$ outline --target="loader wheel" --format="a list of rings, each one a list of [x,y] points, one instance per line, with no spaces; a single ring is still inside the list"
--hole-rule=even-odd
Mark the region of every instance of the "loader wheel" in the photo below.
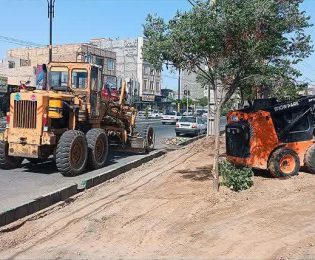
[[[91,169],[97,169],[102,168],[106,164],[108,153],[108,139],[106,134],[104,130],[100,129],[93,129],[89,131],[86,135],[88,147],[88,167]]]
[[[20,157],[16,157],[10,156],[8,154],[8,148],[9,146],[7,142],[0,141],[0,168],[10,170],[8,169],[20,168],[23,160],[24,159]]]
[[[87,161],[88,149],[86,139],[84,133],[80,131],[76,130],[69,130],[62,134],[58,142],[56,152],[56,164],[59,171],[65,176],[75,176],[83,172],[85,168]]]
[[[277,178],[278,177],[288,177],[292,176],[297,175],[300,168],[300,161],[298,156],[293,150],[287,149],[283,148],[285,149],[279,149],[274,152],[271,157],[269,161],[269,165],[268,168],[272,176]]]
[[[150,126],[146,126],[148,127],[144,128],[142,136],[144,137],[145,143],[145,151],[148,152],[152,151],[154,149],[155,141],[155,136],[154,129]]]
[[[304,159],[304,164],[310,173],[315,174],[315,144],[311,145],[307,151],[306,151]]]

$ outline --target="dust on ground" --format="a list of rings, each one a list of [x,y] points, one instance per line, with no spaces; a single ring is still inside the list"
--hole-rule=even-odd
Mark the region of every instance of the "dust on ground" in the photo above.
[[[57,259],[61,258],[72,259],[176,259],[180,258],[193,259],[311,259],[315,257],[315,176],[307,173],[288,179],[271,179],[264,173],[254,177],[254,186],[249,190],[237,193],[222,186],[219,193],[213,192],[210,171],[212,164],[213,141],[209,139],[202,139],[186,147],[169,153],[99,186],[83,193],[71,202],[56,206],[45,212],[34,216],[29,221],[16,223],[8,227],[3,227],[0,236],[0,258],[37,259]]]

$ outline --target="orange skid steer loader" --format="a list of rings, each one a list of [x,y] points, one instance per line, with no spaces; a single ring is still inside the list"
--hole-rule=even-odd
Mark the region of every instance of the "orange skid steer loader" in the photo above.
[[[311,173],[315,173],[315,146],[313,137],[314,127],[315,96],[307,96],[291,102],[278,102],[274,99],[266,99],[254,101],[253,105],[244,109],[230,112],[227,117],[228,123],[226,127],[226,144],[227,160],[236,165],[260,169],[268,169],[273,177],[286,177],[298,174],[300,167],[305,166]]]

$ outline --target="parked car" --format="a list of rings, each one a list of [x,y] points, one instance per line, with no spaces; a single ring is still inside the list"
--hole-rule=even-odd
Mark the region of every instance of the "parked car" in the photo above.
[[[204,118],[198,117],[188,116],[184,116],[186,117],[182,117],[176,124],[175,130],[176,136],[183,135],[195,135],[195,136],[206,133],[207,129],[206,121]]]
[[[203,109],[196,109],[195,114],[194,112],[194,116],[199,117],[204,116],[202,115],[207,114],[207,111]]]
[[[181,120],[181,114],[178,112],[166,112],[166,113],[162,115],[162,119],[161,120],[162,124],[166,124],[167,123],[172,124],[176,124],[176,123],[180,118]]]
[[[152,110],[150,111],[149,112],[149,118],[161,118],[162,114],[162,113],[157,110]]]
[[[138,111],[137,113],[137,117],[142,119],[145,118],[145,111]]]

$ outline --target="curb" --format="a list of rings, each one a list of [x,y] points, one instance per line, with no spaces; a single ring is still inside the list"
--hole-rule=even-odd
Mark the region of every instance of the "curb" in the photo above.
[[[104,182],[115,177],[132,169],[138,167],[142,164],[166,154],[166,150],[158,150],[140,159],[135,160],[130,162],[125,165],[121,166],[109,171],[104,172],[94,177],[92,177],[81,182],[81,184],[75,184],[56,191],[52,193],[47,194],[33,200],[28,203],[19,206],[2,213],[0,213],[0,227],[7,225],[17,220],[32,214],[48,207],[61,201],[64,201],[78,193],[91,188]]]
[[[194,142],[195,141],[205,137],[207,135],[203,134],[201,135],[199,135],[188,140],[182,142],[177,145],[179,146],[184,146]]]

